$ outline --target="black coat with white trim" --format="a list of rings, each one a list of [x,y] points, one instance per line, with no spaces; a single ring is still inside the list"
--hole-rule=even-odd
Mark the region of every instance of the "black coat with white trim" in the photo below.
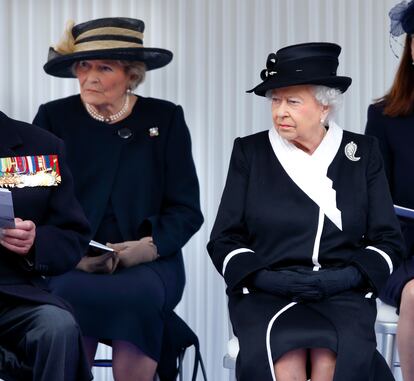
[[[261,268],[269,267],[312,266],[312,255],[315,236],[318,225],[318,206],[307,197],[288,176],[274,154],[266,131],[235,140],[228,176],[217,217],[208,246],[208,250],[217,269],[224,277],[228,287],[232,290],[244,286],[249,275]],[[337,204],[342,213],[343,231],[339,230],[329,219],[325,218],[319,250],[318,259],[322,267],[339,267],[355,264],[369,280],[374,291],[378,291],[385,282],[393,268],[400,262],[403,249],[399,225],[394,212],[381,157],[375,139],[345,131],[340,148],[328,169],[328,176],[333,182],[333,186],[337,193]],[[344,153],[346,144],[352,141],[356,143],[360,160],[351,162]]]
[[[341,212],[342,230],[325,216],[318,204],[295,183],[277,158],[267,131],[235,140],[226,184],[208,248],[209,253],[218,271],[223,275],[228,287],[230,317],[234,332],[240,343],[236,372],[239,381],[258,379],[265,381],[275,380],[273,365],[281,355],[293,349],[321,347],[330,349],[336,353],[335,381],[384,381],[393,379],[384,361],[377,352],[374,328],[376,304],[368,290],[377,293],[401,258],[403,247],[400,229],[394,212],[381,157],[375,139],[344,131],[337,140],[338,149],[331,152],[327,175],[336,193],[336,206]],[[296,303],[287,297],[265,293],[250,287],[249,278],[256,270],[264,268],[327,267],[344,267],[352,264],[359,268],[370,285],[367,290],[349,290],[317,302]],[[356,148],[355,157],[346,157],[345,148],[351,141]]]

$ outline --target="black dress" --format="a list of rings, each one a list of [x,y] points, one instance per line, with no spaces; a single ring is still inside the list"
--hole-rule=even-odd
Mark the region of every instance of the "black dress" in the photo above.
[[[374,326],[376,315],[375,295],[400,260],[402,241],[398,223],[394,213],[380,154],[374,139],[344,131],[332,122],[326,136],[313,155],[309,156],[280,137],[274,129],[235,140],[226,184],[208,248],[214,264],[226,281],[230,316],[234,331],[239,340],[240,350],[237,360],[236,373],[239,381],[257,380],[266,381],[275,380],[273,365],[284,353],[297,348],[329,348],[337,354],[334,381],[393,380],[392,376],[383,360],[376,350]],[[369,285],[366,289],[346,291],[317,302],[297,303],[288,298],[267,293],[252,288],[248,278],[256,271],[265,268],[279,269],[300,267],[316,270],[322,268],[343,267],[354,264],[362,273]]]
[[[151,234],[161,257],[155,261],[126,269],[117,269],[114,274],[89,274],[78,270],[53,279],[51,285],[55,293],[67,299],[73,306],[84,335],[98,338],[105,341],[124,340],[132,342],[154,360],[159,361],[165,316],[176,306],[182,295],[185,279],[181,248],[200,227],[203,220],[199,205],[199,187],[191,152],[191,144],[189,132],[184,120],[182,109],[169,102],[148,98],[139,97],[131,114],[125,119],[115,124],[109,125],[92,119],[86,111],[78,95],[44,104],[40,108],[33,122],[64,139],[68,153],[68,161],[74,177],[75,191],[91,224],[94,239],[103,242],[119,242],[138,239]]]
[[[414,209],[414,158],[412,146],[414,139],[414,115],[398,117],[390,117],[383,114],[383,105],[375,104],[368,107],[368,117],[365,134],[372,135],[378,138],[394,204],[412,209]],[[408,281],[414,278],[414,221],[403,217],[399,217],[407,248],[408,257],[403,263],[392,275],[382,291],[380,296],[385,302],[394,306],[399,307],[401,298],[402,289]]]

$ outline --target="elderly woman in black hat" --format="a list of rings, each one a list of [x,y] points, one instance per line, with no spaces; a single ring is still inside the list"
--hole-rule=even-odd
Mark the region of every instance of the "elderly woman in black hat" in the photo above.
[[[392,40],[404,35],[405,42],[398,69],[390,90],[382,97],[369,107],[366,134],[375,136],[378,138],[394,203],[405,208],[414,209],[414,177],[412,176],[414,167],[414,156],[412,152],[412,142],[414,138],[414,49],[414,1],[407,2],[403,1],[394,6],[389,13],[391,21],[391,34]],[[408,216],[399,216],[408,252],[408,257],[398,269],[392,275],[380,295],[381,299],[399,309],[399,318],[397,334],[397,341],[402,373],[405,381],[414,381],[414,248],[414,220]]]
[[[103,18],[75,25],[70,23],[63,38],[49,53],[49,58],[44,68],[48,74],[59,77],[77,77],[80,87],[80,94],[41,105],[33,123],[54,133],[65,141],[68,153],[68,159],[74,178],[75,190],[92,227],[93,239],[115,250],[96,257],[88,253],[77,266],[78,270],[53,279],[51,285],[55,293],[67,299],[73,306],[82,330],[90,364],[93,360],[99,340],[111,343],[113,350],[113,372],[116,380],[152,380],[159,360],[165,319],[178,303],[182,295],[185,279],[181,248],[200,227],[203,220],[199,204],[199,186],[192,157],[190,135],[185,122],[182,108],[166,101],[135,95],[132,91],[142,82],[146,71],[163,67],[171,61],[173,53],[164,49],[143,47],[144,22],[129,18]]]
[[[331,118],[342,92],[346,91],[351,82],[350,78],[336,75],[340,46],[330,43],[305,43],[284,48],[268,57],[266,69],[260,74],[263,82],[250,91],[260,96],[268,96],[271,101],[273,125],[269,130],[235,140],[226,184],[208,248],[213,263],[226,280],[231,323],[240,344],[236,373],[239,380],[284,381],[293,380],[342,381],[393,380],[392,376],[385,362],[376,350],[374,326],[376,315],[375,297],[400,259],[402,248],[401,232],[394,212],[385,174],[376,141],[372,138],[342,130]]]

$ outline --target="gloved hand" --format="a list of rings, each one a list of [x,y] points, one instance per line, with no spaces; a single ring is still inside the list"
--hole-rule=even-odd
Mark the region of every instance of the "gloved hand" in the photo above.
[[[303,275],[303,284],[317,289],[321,298],[327,297],[338,293],[356,288],[362,285],[363,281],[363,277],[360,271],[355,266],[346,266],[348,267],[336,269],[334,268],[322,269],[318,271],[307,271],[302,269],[298,269],[298,273]],[[306,291],[305,293],[305,299],[306,297]]]
[[[305,276],[293,270],[279,270],[275,271],[264,269],[253,275],[252,282],[254,287],[268,293],[275,294],[290,298],[296,301],[302,300],[301,297],[303,295],[307,297],[307,300],[315,300],[320,298],[320,291],[312,284],[307,283],[303,281],[304,277]]]
[[[109,247],[114,249],[119,259],[121,266],[126,267],[131,267],[139,264],[153,261],[158,258],[157,247],[153,242],[152,237],[143,237],[142,239],[134,241],[126,241],[121,243],[117,243],[113,244],[109,243],[105,244]]]
[[[352,266],[341,269],[323,269],[318,271],[314,271],[305,269],[272,271],[264,269],[257,272],[252,279],[253,286],[263,291],[291,298],[295,301],[316,301],[337,293],[357,287],[360,285],[363,279],[361,274],[358,269]]]
[[[91,273],[113,273],[115,270],[119,262],[119,258],[117,256],[115,252],[107,252],[103,254],[98,256],[84,256],[78,264],[76,268],[83,271]]]

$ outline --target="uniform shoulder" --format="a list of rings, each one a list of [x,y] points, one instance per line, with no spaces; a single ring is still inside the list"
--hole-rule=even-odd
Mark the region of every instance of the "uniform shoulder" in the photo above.
[[[7,129],[13,133],[17,134],[23,142],[30,145],[43,146],[54,146],[58,145],[60,139],[51,133],[43,129],[32,124],[17,120],[9,117],[2,113],[0,117],[0,122],[3,127]]]

